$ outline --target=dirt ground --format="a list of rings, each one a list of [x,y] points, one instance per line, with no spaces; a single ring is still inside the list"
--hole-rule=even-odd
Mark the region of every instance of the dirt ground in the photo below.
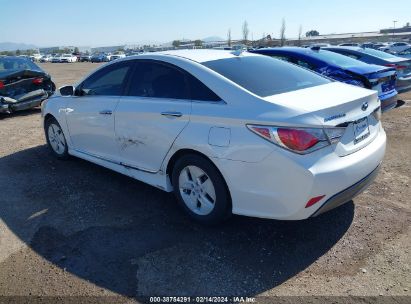
[[[316,218],[298,222],[288,222],[235,217],[220,227],[203,227],[190,221],[180,212],[172,195],[82,160],[57,161],[46,149],[39,109],[14,114],[0,116],[0,302],[26,299],[52,299],[97,302],[148,302],[150,296],[240,296],[257,297],[257,301],[272,302],[275,296],[282,296],[285,302],[291,299],[314,300],[303,296],[329,296],[352,300],[357,296],[366,297],[365,302],[386,301],[393,298],[396,303],[410,303],[411,295],[411,186],[411,93],[400,96],[407,104],[384,115],[382,120],[388,136],[388,148],[380,174],[372,186],[352,202]],[[52,76],[58,86],[75,83],[99,64],[88,63],[61,64],[41,64]],[[297,295],[302,298],[286,298]]]

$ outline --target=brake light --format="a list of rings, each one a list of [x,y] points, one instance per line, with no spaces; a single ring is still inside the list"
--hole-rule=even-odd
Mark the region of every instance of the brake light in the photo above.
[[[392,67],[396,69],[397,70],[402,70],[408,68],[405,66],[393,64],[387,64],[384,66],[391,67]]]
[[[283,148],[298,154],[307,154],[322,148],[338,142],[345,132],[345,128],[291,128],[254,125],[246,125],[251,131],[265,139]]]
[[[315,136],[304,130],[294,129],[287,129],[279,128],[277,131],[279,137],[282,143],[290,149],[298,151],[304,151],[308,149],[317,144],[321,140]]]
[[[0,81],[0,89],[3,89],[5,86],[3,82],[4,81]]]
[[[33,84],[38,85],[42,84],[43,82],[43,78],[34,78],[32,81]]]

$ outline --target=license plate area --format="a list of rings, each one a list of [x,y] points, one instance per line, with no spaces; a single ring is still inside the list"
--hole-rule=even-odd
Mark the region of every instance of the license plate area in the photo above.
[[[370,134],[368,119],[369,118],[365,117],[363,118],[358,120],[353,123],[354,135],[354,144],[356,144],[362,141],[367,138]]]

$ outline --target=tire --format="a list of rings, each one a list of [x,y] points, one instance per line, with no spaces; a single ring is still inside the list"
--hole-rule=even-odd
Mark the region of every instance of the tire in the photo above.
[[[55,118],[48,118],[45,123],[45,134],[48,146],[55,157],[62,160],[65,160],[69,158],[67,142],[61,127]]]
[[[222,222],[231,216],[231,199],[224,179],[219,171],[210,161],[203,157],[193,154],[182,156],[175,164],[172,173],[172,181],[174,192],[178,202],[186,213],[194,220],[203,224],[214,225]]]

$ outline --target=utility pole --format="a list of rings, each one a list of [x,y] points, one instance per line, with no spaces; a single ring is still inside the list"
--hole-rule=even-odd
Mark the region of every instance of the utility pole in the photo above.
[[[393,40],[394,38],[395,30],[396,26],[396,23],[399,21],[394,20],[393,23],[394,24],[393,31]]]

